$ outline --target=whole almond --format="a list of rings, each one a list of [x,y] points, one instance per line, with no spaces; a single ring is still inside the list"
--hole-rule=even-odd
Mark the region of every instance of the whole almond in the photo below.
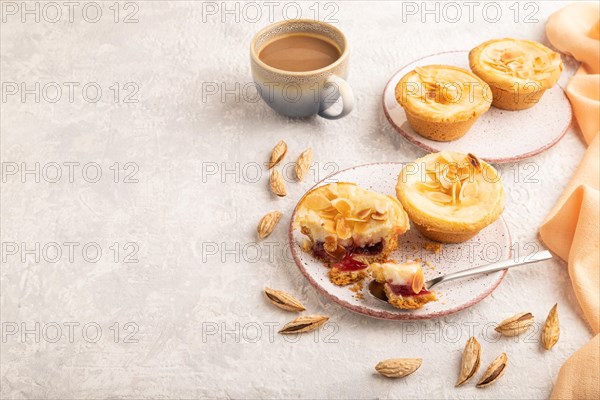
[[[257,230],[259,239],[263,239],[270,235],[281,218],[283,214],[278,211],[271,211],[262,217],[258,225]]]
[[[276,169],[272,169],[270,174],[269,183],[270,188],[271,192],[280,197],[283,197],[287,195],[284,178],[280,171]]]
[[[299,181],[303,181],[313,162],[313,152],[311,148],[308,149],[301,153],[296,162],[295,169],[296,176]]]
[[[382,375],[391,378],[399,378],[404,377],[413,373],[420,367],[422,363],[422,359],[396,358],[398,359],[390,359],[384,360],[380,362],[375,366],[375,370]]]
[[[542,343],[545,348],[549,350],[556,344],[559,339],[560,335],[560,327],[557,310],[557,304],[555,304],[550,311],[548,316],[543,327],[542,334]]]
[[[476,373],[479,368],[480,364],[480,359],[481,347],[478,341],[474,337],[470,337],[467,342],[463,351],[460,372],[458,379],[455,385],[457,387],[469,381]]]
[[[287,152],[287,144],[282,140],[280,140],[273,149],[271,154],[270,159],[267,165],[268,169],[272,168],[281,162],[281,161],[285,156]]]
[[[516,336],[527,331],[532,325],[534,321],[534,316],[530,313],[519,313],[502,321],[495,329],[499,333],[504,336]]]
[[[302,303],[293,296],[283,291],[269,288],[265,288],[264,291],[265,294],[271,303],[280,308],[289,311],[304,311],[305,309]]]
[[[287,323],[278,333],[284,334],[288,334],[308,332],[315,330],[328,321],[329,317],[321,315],[311,315],[307,316],[301,316]]]
[[[481,388],[489,385],[497,381],[504,373],[506,369],[507,365],[507,357],[505,353],[503,353],[495,359],[489,366],[484,373],[475,387]]]

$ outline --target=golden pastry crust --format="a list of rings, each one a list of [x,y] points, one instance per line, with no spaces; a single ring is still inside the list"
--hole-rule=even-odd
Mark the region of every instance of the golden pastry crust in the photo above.
[[[404,167],[399,176],[396,188],[397,195],[415,226],[429,239],[444,243],[456,243],[465,241],[473,237],[482,229],[495,221],[504,209],[504,189],[499,175],[493,167],[471,155],[452,152],[442,152],[427,155]]]
[[[488,110],[492,100],[490,88],[484,81],[469,71],[458,67],[443,65],[430,65],[421,67],[417,67],[402,77],[395,89],[396,100],[404,108],[408,121],[415,131],[423,136],[433,140],[444,141],[454,140],[464,135],[470,128],[479,116]]]
[[[398,248],[398,235],[392,235],[384,239],[387,244],[379,255],[371,255],[373,256],[365,255],[361,255],[366,259],[368,263],[381,262],[388,259],[392,252]]]
[[[454,122],[433,122],[418,117],[408,112],[406,114],[407,120],[412,128],[423,137],[437,141],[444,142],[456,140],[465,135],[476,121],[479,116],[475,115],[468,119],[469,120]]]
[[[364,280],[368,275],[368,267],[362,270],[354,271],[340,271],[337,267],[333,267],[328,271],[328,276],[331,282],[338,286],[344,286],[358,282]]]
[[[437,298],[434,292],[430,292],[422,294],[411,296],[403,296],[394,294],[388,284],[384,284],[384,290],[388,298],[388,302],[393,306],[400,309],[417,309],[423,307],[423,305],[432,301],[437,301]]]
[[[472,71],[490,85],[493,95],[493,106],[509,110],[519,110],[529,108],[536,104],[547,89],[551,88],[558,80],[563,69],[563,64],[559,53],[555,52],[539,43],[529,40],[505,38],[491,40],[483,43],[471,50],[469,54],[469,63]]]

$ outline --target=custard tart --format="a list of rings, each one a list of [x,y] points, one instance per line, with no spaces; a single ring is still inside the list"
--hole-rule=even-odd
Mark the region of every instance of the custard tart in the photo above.
[[[398,247],[398,237],[409,229],[409,218],[397,198],[377,193],[363,188],[353,183],[332,183],[315,188],[309,192],[299,201],[293,226],[299,229],[308,238],[303,248],[332,267],[329,274],[331,281],[341,286],[357,281],[365,277],[368,263],[387,259],[388,255]]]
[[[404,309],[416,309],[421,307],[426,303],[437,300],[435,293],[428,291],[424,286],[425,281],[421,263],[414,261],[409,261],[405,263],[398,263],[392,259],[383,263],[372,263],[369,267],[370,272],[375,280],[383,285],[384,291],[390,304],[397,308]]]
[[[491,86],[493,97],[493,105],[498,108],[509,110],[520,110],[530,108],[538,102],[546,90],[552,87],[558,80],[563,69],[563,65],[560,55],[539,43],[528,40],[505,38],[487,41],[472,49],[469,54],[469,62],[471,70]]]
[[[412,222],[427,238],[444,243],[456,243],[465,241],[473,237],[481,230],[498,219],[504,208],[505,195],[501,178],[495,169],[472,154],[442,151],[443,152],[430,154],[404,166],[398,178],[396,189],[397,195]]]
[[[469,71],[464,69],[445,65],[429,65],[416,68],[402,77],[395,89],[395,98],[404,109],[409,123],[413,129],[423,137],[438,141],[450,141],[462,137],[471,127],[480,115],[488,110],[492,101],[490,88],[484,81]]]

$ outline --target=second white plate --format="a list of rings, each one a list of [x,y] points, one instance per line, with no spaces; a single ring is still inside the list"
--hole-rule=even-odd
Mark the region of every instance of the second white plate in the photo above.
[[[406,114],[395,98],[395,88],[402,77],[417,66],[436,64],[452,65],[469,70],[467,51],[457,51],[431,55],[412,62],[404,67],[393,76],[385,87],[383,97],[383,108],[389,122],[401,135],[414,144],[430,152],[448,150],[474,154],[488,162],[500,163],[517,161],[537,154],[556,144],[564,135],[571,122],[572,112],[568,98],[560,86],[556,85],[545,93],[538,104],[528,110],[514,111],[503,110],[493,107],[480,117],[464,137],[448,142],[438,142],[423,137],[414,131],[407,122]]]

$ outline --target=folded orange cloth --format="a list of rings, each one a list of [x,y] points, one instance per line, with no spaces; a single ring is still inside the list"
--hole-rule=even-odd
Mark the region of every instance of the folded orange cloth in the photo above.
[[[576,119],[583,134],[585,141],[589,144],[600,130],[600,114],[599,110],[600,98],[600,74],[587,74],[584,67],[581,67],[575,76],[570,80],[566,90],[568,96],[573,107],[573,111]],[[600,45],[600,41],[597,41],[598,45]]]
[[[554,208],[547,217],[540,229],[540,235],[545,245],[561,258],[568,262],[569,272],[577,298],[594,333],[600,333],[600,267],[599,228],[600,224],[599,203],[600,158],[599,149],[599,136],[596,137],[589,146],[581,163]]]
[[[551,395],[551,399],[599,399],[598,395],[600,391],[600,382],[598,378],[598,369],[600,365],[600,335],[596,335],[591,341],[572,355],[565,363],[561,369]]]
[[[582,66],[569,83],[566,90],[576,118],[588,147],[585,156],[565,190],[541,227],[540,236],[545,245],[568,263],[568,270],[577,299],[595,336],[592,340],[569,358],[561,368],[551,395],[551,399],[600,399],[600,308],[600,251],[599,182],[600,159],[599,155],[600,107],[600,32],[600,6],[595,3],[576,3],[565,7],[550,16],[545,30],[550,41],[558,50],[571,55],[581,62]]]
[[[562,52],[571,55],[576,59],[584,64],[590,73],[600,73],[600,53],[598,50],[598,41],[600,38],[600,24],[599,18],[600,8],[598,3],[575,3],[567,6],[556,12],[549,17],[546,28],[546,34],[552,45]]]

